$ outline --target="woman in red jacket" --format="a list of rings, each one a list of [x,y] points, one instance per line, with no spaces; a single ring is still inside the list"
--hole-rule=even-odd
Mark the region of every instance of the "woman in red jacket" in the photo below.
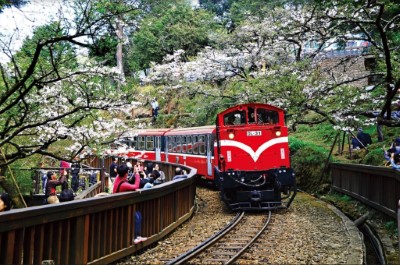
[[[128,181],[128,173],[129,169],[127,165],[126,164],[122,164],[117,167],[117,171],[118,175],[115,179],[113,189],[113,193],[117,193],[121,192],[132,191],[139,189],[140,181],[140,175],[137,168],[135,166],[135,180],[134,184],[130,184]],[[140,236],[142,217],[140,212],[136,210],[135,215],[135,236],[134,243],[137,244],[146,240],[148,239]]]

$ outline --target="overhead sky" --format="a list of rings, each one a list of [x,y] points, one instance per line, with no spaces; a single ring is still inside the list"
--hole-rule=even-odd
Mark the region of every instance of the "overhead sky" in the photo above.
[[[45,24],[56,18],[58,13],[62,12],[66,14],[70,13],[65,4],[62,4],[63,0],[31,0],[20,8],[11,7],[4,9],[2,13],[0,13],[0,50],[5,45],[10,47],[13,52],[17,51],[21,46],[24,39],[32,34],[34,28]],[[0,62],[8,61],[7,56],[6,58],[1,50],[0,51]]]

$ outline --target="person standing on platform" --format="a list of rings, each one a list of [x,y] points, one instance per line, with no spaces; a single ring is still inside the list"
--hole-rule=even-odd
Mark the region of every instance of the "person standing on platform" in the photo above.
[[[57,196],[57,192],[56,187],[63,184],[62,183],[66,180],[67,171],[65,170],[64,169],[63,174],[58,180],[55,173],[51,171],[48,171],[47,174],[48,179],[46,187],[46,193],[45,195],[47,199],[47,203],[50,204],[59,203],[59,200]]]
[[[115,177],[116,179],[117,174],[117,170],[118,164],[117,165],[118,159],[119,158],[114,158],[110,166],[110,171],[109,173],[111,181],[114,182]]]
[[[80,179],[79,175],[81,167],[78,157],[75,157],[71,165],[71,173],[72,177],[71,182],[71,186],[72,190],[76,193],[77,192],[80,185]],[[84,190],[84,187],[81,189]]]
[[[155,98],[151,101],[152,111],[152,123],[155,123],[156,120],[158,115],[159,106],[158,102],[156,98]]]
[[[113,188],[113,193],[117,193],[121,192],[132,191],[139,189],[140,181],[140,175],[136,168],[134,173],[135,175],[135,179],[134,184],[130,184],[128,181],[128,173],[129,169],[127,165],[126,164],[122,164],[118,166],[117,170],[118,174],[115,180]],[[137,244],[146,240],[148,239],[140,236],[141,232],[142,215],[139,211],[135,211],[135,224],[134,241],[133,239],[134,244]]]

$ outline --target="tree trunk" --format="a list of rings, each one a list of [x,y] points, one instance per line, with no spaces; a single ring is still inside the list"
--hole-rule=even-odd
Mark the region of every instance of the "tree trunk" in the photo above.
[[[116,50],[117,69],[119,70],[120,74],[124,76],[123,59],[123,49],[124,35],[123,30],[124,26],[122,21],[121,20],[117,20],[116,34],[118,38],[117,51]]]

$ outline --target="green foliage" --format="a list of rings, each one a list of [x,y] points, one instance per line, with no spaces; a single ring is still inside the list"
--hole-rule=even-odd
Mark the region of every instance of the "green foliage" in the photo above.
[[[339,200],[344,202],[348,202],[352,200],[352,198],[346,195],[341,195],[343,196],[339,196]]]
[[[205,9],[218,15],[219,16],[223,16],[225,12],[226,12],[229,10],[231,3],[231,1],[219,0],[202,0],[200,6]]]
[[[35,71],[34,77],[39,79],[44,77],[45,75],[47,79],[53,78],[57,78],[57,74],[54,70],[54,68],[69,70],[74,69],[77,65],[75,52],[70,43],[62,41],[54,44],[45,45],[40,51],[39,58],[34,71]],[[39,51],[40,46],[48,39],[60,37],[66,34],[66,30],[62,28],[61,24],[57,22],[54,22],[35,29],[31,38],[27,38],[25,39],[21,48],[15,55],[21,73],[25,72],[32,62],[32,59],[37,51]]]
[[[385,229],[392,233],[393,234],[397,234],[397,224],[396,222],[392,220],[393,221],[389,221],[385,223]]]
[[[291,136],[290,138],[289,136],[289,147],[291,152],[294,153],[295,153],[306,146],[306,143],[303,141],[295,137]]]
[[[160,63],[166,54],[171,54],[180,49],[185,50],[187,56],[196,55],[201,48],[210,44],[208,37],[208,33],[216,27],[211,14],[201,9],[192,9],[190,5],[186,4],[178,4],[174,5],[170,4],[169,8],[165,8],[158,16],[149,16],[144,19],[138,32],[135,33],[132,39],[133,45],[129,55],[129,60],[133,69],[144,69],[150,67],[152,62]]]
[[[9,181],[9,183],[15,184],[14,180],[14,178],[18,186],[18,189],[15,186],[15,191],[19,189],[23,196],[24,195],[30,195],[32,191],[33,187],[33,183],[32,178],[35,173],[35,172],[29,169],[32,167],[37,167],[38,164],[34,164],[35,162],[33,157],[30,159],[18,160],[12,164],[12,167],[8,168],[10,170],[7,170],[5,175],[6,177]]]
[[[282,7],[286,5],[298,5],[311,4],[312,1],[308,0],[271,0],[267,1],[263,0],[229,0],[227,6],[230,7],[229,12],[230,10],[232,20],[237,24],[240,23],[250,17],[257,17],[261,19],[264,17],[265,13],[272,9],[276,7]]]
[[[325,150],[329,150],[338,132],[333,129],[332,125],[331,125],[327,123],[321,123],[323,124],[319,124],[311,126],[304,125],[300,126],[297,127],[297,129],[292,135],[304,141],[311,142],[309,143],[314,143],[325,148]]]
[[[14,6],[18,8],[21,7],[27,3],[27,0],[0,0],[0,14],[4,9],[5,8],[9,7]]]
[[[363,164],[378,166],[384,166],[386,160],[384,160],[383,151],[381,148],[372,149],[372,146],[369,146],[369,151],[360,162]]]
[[[311,192],[317,190],[320,184],[321,176],[324,172],[325,167],[328,154],[323,148],[311,143],[303,142],[293,137],[291,139],[290,147],[294,147],[294,153],[291,157],[291,163],[295,173],[296,173],[297,184],[300,189]]]
[[[94,58],[98,61],[105,65],[110,66],[114,66],[117,64],[115,54],[118,41],[116,36],[110,32],[111,33],[107,33],[99,38],[94,40],[94,42],[91,46],[89,50],[89,56]]]

